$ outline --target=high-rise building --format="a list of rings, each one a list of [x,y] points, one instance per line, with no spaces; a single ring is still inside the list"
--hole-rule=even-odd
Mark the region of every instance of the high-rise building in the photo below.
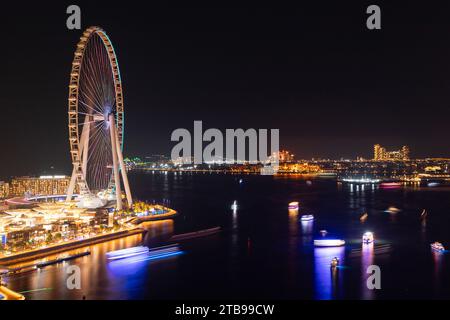
[[[67,189],[70,182],[70,177],[66,176],[42,176],[38,177],[20,177],[12,179],[10,186],[10,196],[23,196],[27,194],[30,195],[62,195],[67,193]]]
[[[278,152],[274,152],[270,158],[271,161],[273,161],[277,160],[281,163],[290,162],[294,161],[294,154],[290,153],[291,152],[284,150],[282,150]]]
[[[386,155],[386,149],[378,144],[375,144],[374,147],[374,160],[379,161],[384,160],[384,159]]]
[[[374,155],[373,160],[378,161],[404,161],[409,160],[409,158],[410,150],[408,146],[404,146],[399,150],[392,151],[388,151],[383,147],[378,144],[374,144]]]
[[[9,183],[3,182],[5,181],[0,181],[0,199],[3,199],[8,198],[9,194]]]
[[[401,150],[402,154],[403,161],[404,160],[409,160],[410,158],[410,150],[408,146],[403,146]]]

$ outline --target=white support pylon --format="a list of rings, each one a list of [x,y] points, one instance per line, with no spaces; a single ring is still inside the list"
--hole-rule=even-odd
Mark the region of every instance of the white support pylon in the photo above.
[[[115,140],[116,140],[115,135],[116,137],[116,125],[113,113],[109,115],[109,120],[111,143],[112,151],[113,165],[113,169],[114,179],[116,191],[116,206],[117,210],[122,210],[122,196],[120,180],[120,176],[118,164],[117,153],[117,146]]]
[[[90,129],[89,120],[86,116],[82,131],[82,133],[80,141],[80,158],[83,159],[82,167],[83,173],[84,178],[86,174],[87,158],[88,152],[88,148],[85,149],[85,146],[88,147],[88,141],[86,144],[86,140],[89,140],[89,133]],[[68,188],[67,192],[66,201],[70,201],[72,198],[76,183],[77,177],[76,170],[75,166],[74,166],[70,182]]]
[[[123,156],[120,144],[118,138],[117,130],[114,125],[114,131],[116,147],[121,173],[124,185],[128,205],[131,209],[132,203],[132,197],[127,176],[127,174],[123,158]]]
[[[88,157],[89,151],[88,153],[89,148],[90,132],[91,126],[90,124],[92,120],[92,116],[87,116],[85,117],[89,120],[87,122],[85,119],[85,124],[83,125],[87,128],[83,128],[83,131],[86,130],[86,135],[85,133],[84,141],[82,142],[84,147],[81,147],[82,153],[80,156],[82,157],[82,168],[83,176],[84,180],[86,180],[87,168]]]

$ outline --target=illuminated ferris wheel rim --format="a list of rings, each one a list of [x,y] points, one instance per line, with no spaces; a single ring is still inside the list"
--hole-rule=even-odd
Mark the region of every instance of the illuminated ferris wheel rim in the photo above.
[[[75,52],[70,76],[68,104],[69,108],[68,112],[69,116],[69,136],[72,158],[73,162],[81,159],[74,159],[74,155],[76,155],[79,150],[79,146],[80,138],[79,133],[78,110],[79,101],[80,77],[81,68],[87,44],[91,37],[96,34],[100,37],[107,51],[112,71],[115,90],[116,106],[116,123],[120,145],[123,149],[124,116],[123,97],[120,71],[113,45],[105,31],[99,27],[93,26],[85,30],[79,41]]]
[[[79,194],[77,206],[83,208],[97,208],[105,206],[109,201],[116,201],[116,210],[122,210],[121,176],[124,186],[128,206],[132,205],[132,197],[122,153],[123,145],[124,113],[122,88],[120,72],[114,48],[108,36],[104,30],[98,27],[88,27],[80,38],[74,56],[70,77],[68,105],[70,150],[73,166],[72,176],[67,191],[66,201],[71,201],[74,194],[75,184],[79,185]],[[80,117],[85,120],[80,124]],[[81,136],[79,128],[82,124]],[[108,168],[112,169],[110,174]]]
[[[80,194],[91,194],[91,186],[87,180],[87,161],[83,154],[83,138],[84,129],[90,120],[100,123],[107,123],[110,127],[112,120],[114,123],[114,129],[117,140],[118,148],[123,149],[124,116],[123,97],[120,72],[117,59],[114,48],[108,36],[104,30],[99,27],[92,26],[85,30],[79,41],[75,52],[70,75],[68,106],[70,152],[74,169],[73,175],[75,180],[69,188],[68,195],[73,192],[73,186],[76,181],[80,188]],[[103,47],[105,55],[106,63],[109,67],[112,95],[114,98],[114,106],[110,104],[108,111],[91,109],[88,114],[84,114],[85,119],[84,124],[80,123],[79,116],[83,114],[80,102],[86,105],[82,98],[84,94],[81,90],[83,87],[81,83],[84,73],[89,71],[89,60],[85,61],[91,46],[95,46],[96,42]],[[83,132],[80,136],[80,125],[83,125]],[[84,153],[87,154],[87,149]]]

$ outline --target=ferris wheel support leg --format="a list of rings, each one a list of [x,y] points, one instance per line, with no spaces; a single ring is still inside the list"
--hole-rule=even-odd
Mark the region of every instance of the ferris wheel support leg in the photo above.
[[[89,137],[89,128],[90,130],[89,120],[86,116],[85,120],[80,141],[80,154],[83,158],[82,167],[83,172],[83,176],[85,177],[87,161]],[[72,199],[76,183],[77,173],[76,167],[74,166],[69,186],[68,187],[67,192],[66,201],[71,201]],[[83,151],[86,150],[86,152]]]
[[[66,201],[71,201],[72,199],[73,194],[76,182],[76,170],[74,166],[73,170],[69,186],[68,187],[66,199]]]
[[[127,175],[126,169],[124,163],[123,156],[118,138],[117,131],[116,127],[114,130],[115,134],[115,140],[117,153],[121,172],[125,190],[128,205],[131,209],[132,203],[132,198],[128,180]]]
[[[116,190],[116,206],[117,210],[122,210],[122,197],[120,181],[120,175],[118,165],[117,151],[117,147],[115,142],[116,130],[116,125],[115,121],[114,116],[113,114],[110,114],[109,118],[111,143],[112,149],[113,166],[114,178]]]
[[[82,154],[82,171],[84,180],[86,180],[87,164],[88,160],[88,156],[90,133],[90,126],[91,116],[86,116],[85,122],[83,126],[83,128],[81,140],[82,145],[80,146],[80,150]]]

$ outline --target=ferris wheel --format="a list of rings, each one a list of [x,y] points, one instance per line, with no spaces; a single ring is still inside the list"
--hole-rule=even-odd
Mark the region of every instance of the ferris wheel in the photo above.
[[[75,52],[70,76],[68,106],[70,152],[73,165],[73,171],[66,198],[71,201],[76,184],[79,188],[79,207],[100,207],[110,200],[116,200],[116,206],[118,210],[122,209],[121,175],[124,185],[128,205],[132,205],[132,200],[122,154],[124,125],[124,110],[121,78],[117,58],[112,44],[106,32],[98,27],[88,27],[80,38]]]

